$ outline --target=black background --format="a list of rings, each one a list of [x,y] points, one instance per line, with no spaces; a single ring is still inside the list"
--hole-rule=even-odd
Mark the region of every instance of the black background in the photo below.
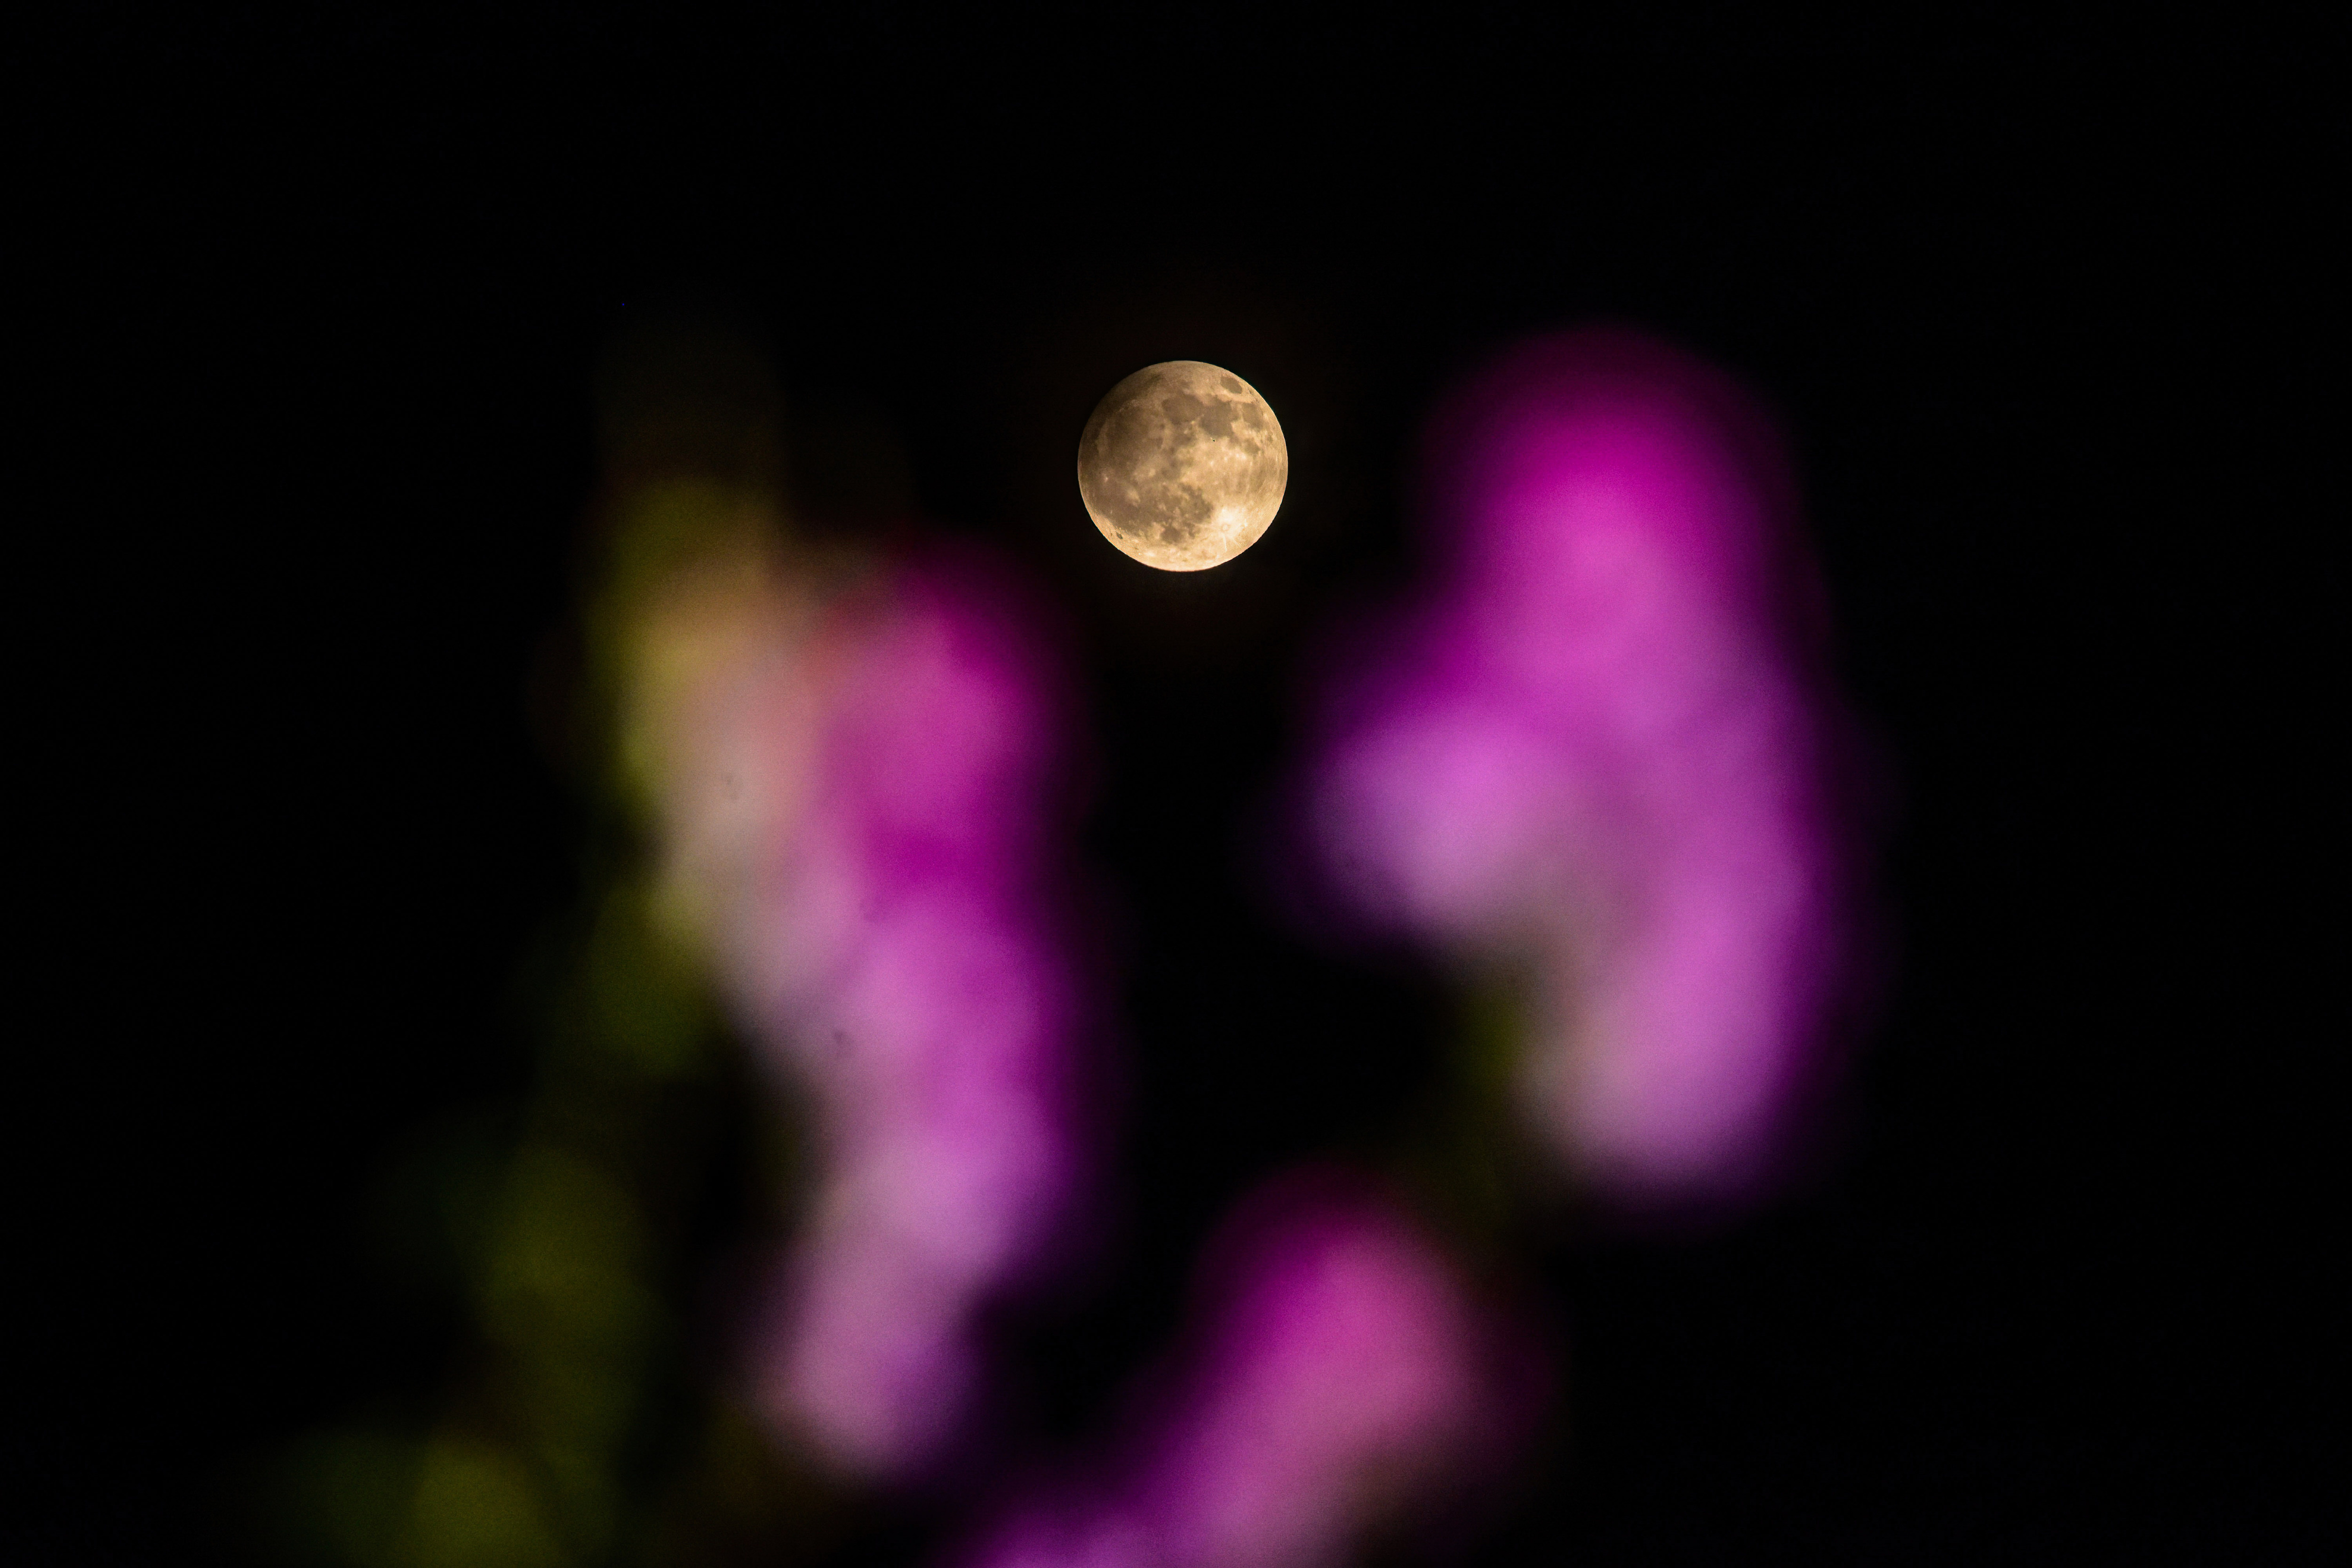
[[[1655,331],[1740,377],[1785,428],[1836,616],[1836,668],[1886,763],[1889,979],[1821,1170],[1756,1215],[1703,1236],[1564,1241],[1541,1265],[1569,1346],[1569,1440],[1481,1552],[1483,1562],[2318,1562],[2334,1535],[2322,1140],[2337,1121],[2317,1065],[2343,1038],[2295,998],[2319,964],[2320,632],[2342,502],[2315,508],[2289,476],[2319,441],[2321,217],[2306,41],[2044,6],[1819,25],[1631,5],[1441,23],[1164,9],[949,21],[881,6],[701,28],[593,7],[523,7],[499,19],[391,7],[171,23],[118,9],[26,56],[20,244],[51,267],[18,308],[38,442],[16,592],[30,626],[27,859],[61,873],[30,912],[17,1212],[39,1318],[6,1462],[34,1561],[242,1561],[241,1477],[291,1436],[439,1377],[449,1325],[385,1284],[367,1237],[372,1184],[435,1115],[522,1090],[518,973],[578,888],[576,803],[531,715],[596,481],[595,365],[636,311],[728,321],[772,361],[805,444],[882,454],[833,481],[846,514],[887,491],[1014,554],[1045,584],[1083,666],[1100,758],[1085,846],[1114,902],[1135,1076],[1136,1302],[1181,1277],[1193,1236],[1250,1176],[1298,1152],[1370,1138],[1411,1103],[1442,1001],[1298,946],[1263,910],[1239,847],[1285,750],[1301,646],[1334,610],[1407,574],[1411,433],[1439,389],[1520,333],[1602,318]],[[1228,363],[1268,394],[1297,461],[1283,526],[1216,580],[1144,583],[1093,538],[1066,480],[1069,447],[1093,398],[1128,368],[1171,356]],[[1065,1380],[1107,1380],[1137,1349],[1110,1331]]]

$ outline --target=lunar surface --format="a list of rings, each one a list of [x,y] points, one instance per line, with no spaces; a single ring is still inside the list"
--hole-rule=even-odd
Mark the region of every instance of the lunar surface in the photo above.
[[[1076,460],[1081,497],[1093,521],[1110,542],[1134,559],[1164,571],[1197,571],[1215,566],[1244,552],[1263,535],[1280,507],[1287,479],[1287,446],[1272,409],[1253,387],[1225,369],[1201,362],[1177,361],[1147,366],[1120,381],[1102,400],[1085,426]]]

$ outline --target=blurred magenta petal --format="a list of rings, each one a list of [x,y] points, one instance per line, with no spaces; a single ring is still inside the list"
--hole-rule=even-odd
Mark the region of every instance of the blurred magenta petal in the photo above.
[[[934,1459],[965,1413],[979,1375],[973,1323],[982,1306],[1038,1264],[1069,1215],[1078,1157],[1068,1093],[1077,1006],[1043,878],[1045,816],[1062,742],[1042,662],[991,580],[940,564],[901,563],[821,603],[805,584],[779,574],[764,595],[709,599],[677,624],[716,648],[678,688],[667,815],[674,896],[705,925],[736,1006],[773,1063],[804,1087],[816,1112],[821,1152],[816,1193],[759,1344],[761,1398],[777,1419],[852,1473],[898,1474]],[[746,623],[719,637],[727,613]]]
[[[1494,1458],[1507,1423],[1498,1414],[1494,1338],[1435,1249],[1391,1210],[1363,1194],[1313,1182],[1281,1184],[1259,1196],[1215,1249],[1190,1352],[1167,1370],[1127,1449],[1104,1468],[1045,1500],[1029,1502],[978,1553],[971,1568],[1307,1568],[1343,1560],[1368,1530],[1439,1501],[1481,1462]]]
[[[1587,334],[1533,345],[1474,386],[1438,421],[1433,506],[1442,559],[1436,585],[1334,700],[1316,772],[1314,836],[1338,890],[1360,911],[1528,977],[1532,1017],[1520,1082],[1526,1110],[1565,1159],[1626,1196],[1726,1194],[1759,1177],[1820,1033],[1842,960],[1843,847],[1827,788],[1828,705],[1810,662],[1803,563],[1796,560],[1763,427],[1717,376],[1665,351],[1620,334]]]

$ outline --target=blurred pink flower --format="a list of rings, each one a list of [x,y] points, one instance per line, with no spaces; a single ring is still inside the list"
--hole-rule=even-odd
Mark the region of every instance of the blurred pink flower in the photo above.
[[[1063,739],[1042,660],[993,579],[937,560],[897,563],[828,599],[772,561],[761,573],[712,574],[713,590],[677,605],[675,646],[701,648],[646,729],[667,736],[669,893],[717,953],[727,994],[769,1059],[807,1092],[822,1152],[808,1215],[757,1345],[761,1398],[778,1421],[852,1474],[899,1475],[936,1459],[967,1412],[979,1375],[977,1310],[1041,1262],[1070,1217],[1080,1158],[1070,1089],[1078,1007],[1044,869],[1055,862],[1045,831]]]
[[[1528,1033],[1517,1079],[1524,1110],[1561,1157],[1607,1188],[1629,1198],[1722,1196],[1742,1191],[1762,1174],[1840,974],[1845,920],[1842,840],[1827,788],[1828,709],[1811,661],[1811,607],[1769,440],[1721,378],[1655,346],[1618,333],[1588,333],[1534,344],[1473,385],[1438,421],[1432,506],[1441,559],[1434,586],[1331,700],[1312,785],[1313,839],[1344,902],[1376,920],[1442,942],[1471,964],[1511,969],[1528,983]]]
[[[1494,1379],[1496,1342],[1435,1249],[1382,1203],[1312,1179],[1278,1184],[1256,1196],[1213,1249],[1190,1351],[1163,1371],[1125,1447],[1103,1469],[1014,1510],[975,1555],[971,1568],[1310,1568],[1341,1560],[1369,1529],[1433,1503],[1497,1452],[1506,1424]]]

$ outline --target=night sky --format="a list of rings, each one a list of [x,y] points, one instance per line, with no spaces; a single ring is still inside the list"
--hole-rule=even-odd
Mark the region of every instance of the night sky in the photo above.
[[[1282,925],[1250,853],[1324,627],[1411,578],[1413,433],[1438,392],[1522,334],[1603,320],[1650,331],[1735,374],[1783,428],[1833,610],[1835,669],[1875,752],[1885,977],[1811,1167],[1758,1213],[1696,1233],[1565,1227],[1529,1265],[1565,1338],[1565,1427],[1475,1563],[2320,1562],[2341,1490],[2315,1359],[2335,1223],[2320,1191],[2342,1102],[2320,1087],[2344,1035],[2297,994],[2323,968],[2313,830],[2329,706],[2309,695],[2342,500],[2306,500],[2294,466],[2319,449],[2316,320],[2302,312],[2327,207],[2303,161],[2315,97],[2298,40],[2154,29],[2146,16],[2022,6],[1837,28],[1624,5],[1492,24],[1160,8],[942,23],[893,7],[704,29],[552,5],[499,20],[395,6],[166,26],[124,7],[42,46],[26,247],[54,267],[28,301],[58,478],[17,526],[63,565],[17,581],[45,625],[32,684],[57,816],[19,821],[61,891],[35,902],[26,1084],[36,1394],[11,1416],[10,1487],[34,1500],[25,1562],[258,1562],[251,1478],[301,1432],[425,1396],[446,1373],[459,1316],[387,1259],[381,1193],[424,1130],[515,1104],[530,1083],[530,975],[587,887],[582,803],[551,713],[596,487],[599,356],[642,320],[694,321],[753,345],[774,370],[804,506],[853,534],[909,515],[1007,552],[1040,584],[1079,670],[1095,748],[1079,836],[1128,1054],[1127,1262],[1035,1372],[1043,1426],[1076,1431],[1164,1328],[1196,1240],[1238,1191],[1300,1153],[1382,1146],[1427,1092],[1451,1003],[1435,977],[1319,950]],[[1078,427],[1119,375],[1171,357],[1229,365],[1266,395],[1291,440],[1290,496],[1264,543],[1216,574],[1147,577],[1094,534],[1069,473]],[[833,1561],[916,1568],[924,1539],[859,1541]]]

